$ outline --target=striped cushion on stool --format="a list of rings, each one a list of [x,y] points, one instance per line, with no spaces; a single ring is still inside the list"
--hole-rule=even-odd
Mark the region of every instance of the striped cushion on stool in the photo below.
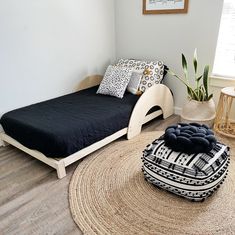
[[[153,141],[153,143],[147,146],[143,153],[142,162],[143,160],[143,170],[146,180],[157,186],[173,193],[194,201],[199,201],[203,200],[212,194],[221,184],[226,176],[229,163],[229,147],[219,143],[208,153],[188,154],[180,152],[176,152],[167,147],[163,139]]]

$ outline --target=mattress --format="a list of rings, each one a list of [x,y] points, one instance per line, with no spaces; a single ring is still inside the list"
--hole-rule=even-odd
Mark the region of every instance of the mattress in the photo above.
[[[9,112],[3,115],[0,121],[6,134],[7,134],[25,146],[31,149],[38,150],[48,157],[60,158],[68,156],[116,132],[128,126],[129,120],[133,109],[139,97],[128,93],[121,99],[114,97],[95,94],[98,87],[93,87],[88,89],[63,96],[15,110]]]

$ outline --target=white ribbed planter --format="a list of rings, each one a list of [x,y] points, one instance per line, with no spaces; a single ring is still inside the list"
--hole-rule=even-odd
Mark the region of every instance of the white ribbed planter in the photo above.
[[[216,111],[215,104],[213,99],[208,100],[210,101],[198,102],[200,101],[191,100],[187,100],[187,101],[182,110],[181,118],[181,122],[187,122],[185,123],[195,122],[208,125],[210,127],[212,127],[214,122]]]

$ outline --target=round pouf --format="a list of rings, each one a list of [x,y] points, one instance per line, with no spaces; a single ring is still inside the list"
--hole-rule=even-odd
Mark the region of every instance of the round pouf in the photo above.
[[[217,189],[218,189],[226,177],[229,163],[229,149],[227,146],[217,142],[215,146],[209,153],[203,153],[189,154],[182,152],[176,152],[166,146],[164,139],[161,138],[156,140],[145,149],[142,159],[143,163],[143,170],[146,180],[155,185],[168,191],[191,200],[194,201],[201,201],[210,196]]]

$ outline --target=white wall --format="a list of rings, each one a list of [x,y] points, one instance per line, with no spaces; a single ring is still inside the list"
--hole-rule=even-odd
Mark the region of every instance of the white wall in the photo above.
[[[115,41],[114,18],[114,0],[45,0],[0,0],[0,116],[7,111],[30,104],[75,91],[80,80],[90,74],[102,74],[106,66],[115,59]]]
[[[106,66],[115,59],[115,47],[117,52],[117,58],[161,59],[174,71],[181,74],[181,51],[189,58],[193,55],[194,47],[198,48],[200,64],[208,63],[212,66],[214,57],[220,18],[223,0],[189,0],[189,14],[155,15],[142,15],[142,0],[91,0],[87,1],[79,0],[0,0],[0,116],[10,110],[33,103],[62,95],[76,90],[79,81],[88,74],[103,73]],[[186,96],[185,87],[174,78],[166,78],[165,83],[173,90],[175,97],[175,105],[181,108]]]
[[[189,9],[187,14],[175,14],[153,15],[142,15],[142,0],[116,0],[116,49],[118,58],[127,58],[154,59],[164,60],[165,64],[177,73],[182,74],[181,63],[181,55],[182,51],[189,59],[193,56],[194,48],[198,48],[198,53],[199,61],[202,65],[207,64],[213,65],[215,51],[223,1],[221,0],[189,0]],[[173,91],[175,98],[175,106],[181,108],[186,98],[186,89],[182,84],[173,78],[166,78],[165,82]]]

